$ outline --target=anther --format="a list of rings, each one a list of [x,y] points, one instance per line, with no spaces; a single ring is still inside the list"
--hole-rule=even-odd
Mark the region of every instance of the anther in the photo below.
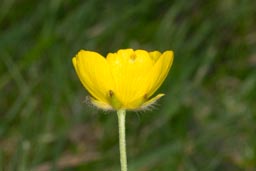
[[[130,57],[131,60],[135,60],[136,58],[136,54],[134,52]]]
[[[148,95],[146,94],[142,97],[146,100],[148,99]]]
[[[111,90],[109,90],[109,96],[112,97],[114,96],[114,92]]]

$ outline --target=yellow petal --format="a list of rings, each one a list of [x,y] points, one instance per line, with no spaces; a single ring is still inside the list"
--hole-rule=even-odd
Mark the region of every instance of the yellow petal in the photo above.
[[[125,50],[120,50],[116,53],[109,53],[106,59],[98,53],[94,52],[81,50],[72,60],[79,79],[91,95],[91,103],[98,107],[107,110],[114,109],[118,110],[119,109],[136,110],[142,108],[144,109],[153,104],[157,100],[165,94],[160,94],[149,100],[147,99],[160,87],[167,75],[173,60],[173,51],[167,51],[162,54],[158,51],[148,52],[144,50],[123,49]]]
[[[120,100],[124,107],[128,106],[131,102],[138,98],[143,96],[148,86],[146,85],[148,78],[148,73],[152,68],[154,63],[147,51],[142,50],[138,50],[134,51],[131,49],[127,49],[125,50],[120,50],[116,53],[112,53],[108,54],[107,59],[109,63],[114,82],[115,86],[114,90],[113,90],[118,99]]]
[[[76,71],[78,75],[80,80],[84,86],[95,99],[101,101],[105,103],[108,103],[108,98],[107,94],[109,90],[113,87],[113,80],[110,71],[109,66],[105,58],[99,54],[95,52],[81,50],[72,60]]]
[[[151,77],[149,81],[148,82],[148,88],[147,93],[148,91],[148,97],[152,96],[155,92],[161,85],[165,79],[172,65],[173,61],[173,51],[165,51],[159,58],[156,62],[150,73]]]
[[[158,51],[152,51],[154,52],[149,52],[149,54],[153,61],[156,62],[159,58],[161,55],[162,54]]]

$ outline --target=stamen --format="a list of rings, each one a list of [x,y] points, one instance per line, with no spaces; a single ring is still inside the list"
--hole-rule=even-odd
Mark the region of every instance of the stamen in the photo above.
[[[114,92],[111,90],[109,90],[109,96],[112,97],[114,96]]]
[[[136,58],[136,54],[134,52],[130,57],[130,59],[134,61]]]
[[[148,99],[148,95],[146,94],[142,97],[146,100]]]

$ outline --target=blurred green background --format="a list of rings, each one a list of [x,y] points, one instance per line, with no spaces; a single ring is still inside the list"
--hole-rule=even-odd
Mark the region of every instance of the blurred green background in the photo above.
[[[92,107],[84,102],[87,93],[75,74],[71,61],[72,57],[81,49],[86,49],[96,51],[104,55],[122,48],[128,48],[164,51],[170,49],[175,51],[174,64],[166,80],[159,91],[167,94],[158,103],[156,110],[144,112],[129,112],[127,116],[127,142],[129,171],[256,171],[256,165],[256,25],[256,1],[250,0],[192,0],[145,0],[139,1],[131,0],[117,1],[90,0],[82,1],[46,0],[42,1],[24,0],[0,0],[0,7],[0,171],[119,171],[119,159],[117,117],[114,112],[103,112]]]

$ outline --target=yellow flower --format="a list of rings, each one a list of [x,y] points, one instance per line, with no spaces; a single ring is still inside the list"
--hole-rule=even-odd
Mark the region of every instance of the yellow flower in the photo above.
[[[165,51],[162,55],[159,51],[148,52],[144,50],[122,49],[114,53],[109,53],[106,58],[95,52],[82,50],[72,59],[73,64],[77,74],[84,87],[87,89],[91,96],[91,102],[97,107],[108,110],[113,109],[117,110],[121,109],[130,110],[134,110],[145,109],[165,94],[160,94],[150,99],[150,98],[161,85],[166,77],[173,61],[173,51]]]

